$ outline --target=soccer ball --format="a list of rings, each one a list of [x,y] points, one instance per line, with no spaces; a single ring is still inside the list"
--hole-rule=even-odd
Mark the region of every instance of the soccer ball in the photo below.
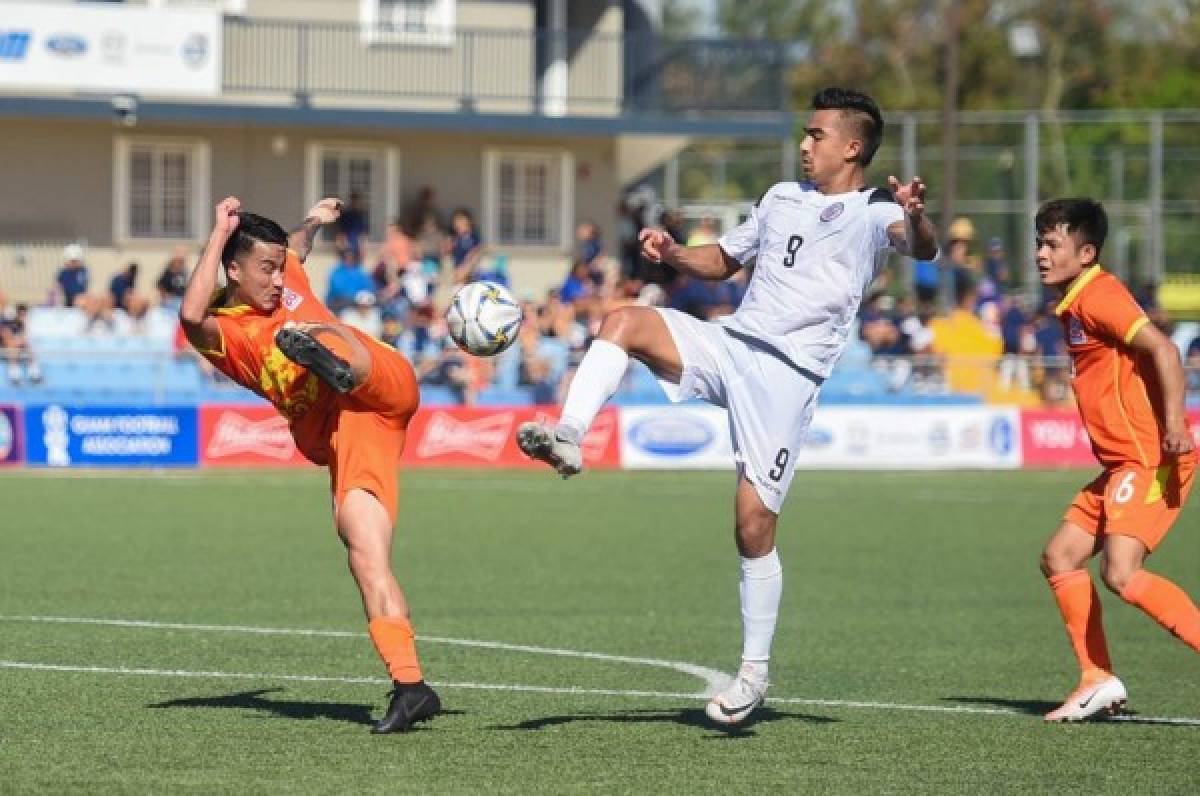
[[[522,320],[522,311],[518,303],[506,288],[496,283],[480,281],[465,285],[456,292],[446,313],[446,319],[451,337],[461,349],[475,356],[493,356],[507,349],[516,339]]]

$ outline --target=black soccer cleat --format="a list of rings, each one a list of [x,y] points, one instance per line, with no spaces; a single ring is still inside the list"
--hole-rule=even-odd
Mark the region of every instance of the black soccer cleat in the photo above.
[[[441,707],[440,699],[435,691],[423,681],[413,684],[396,683],[391,695],[391,701],[385,715],[372,728],[371,733],[376,734],[406,732],[417,722],[430,719],[440,711]]]
[[[288,359],[308,369],[339,394],[347,394],[355,388],[355,379],[349,363],[337,356],[308,332],[294,328],[282,328],[275,335],[275,344]]]

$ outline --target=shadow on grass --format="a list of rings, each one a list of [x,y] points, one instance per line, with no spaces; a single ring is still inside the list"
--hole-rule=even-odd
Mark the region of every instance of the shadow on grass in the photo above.
[[[943,698],[944,701],[968,705],[981,705],[1007,709],[1020,714],[1041,716],[1058,707],[1060,703],[1041,700],[1026,700],[984,696],[982,697],[952,696]]]
[[[276,687],[215,696],[180,698],[149,705],[148,708],[228,708],[257,711],[274,717],[301,720],[325,719],[369,726],[374,723],[371,713],[374,707],[370,705],[346,703],[288,700],[267,698],[263,695],[281,692],[285,689]],[[439,715],[461,715],[461,711],[443,710]],[[377,707],[382,714],[383,702]],[[418,724],[414,729],[422,729]]]
[[[580,722],[603,722],[623,724],[676,724],[719,732],[710,739],[749,737],[754,735],[753,726],[779,721],[798,721],[815,724],[833,723],[840,721],[830,717],[779,711],[769,707],[763,707],[754,714],[751,720],[739,726],[722,727],[708,719],[703,709],[663,710],[644,709],[606,713],[584,713],[531,719],[512,725],[495,725],[489,728],[499,730],[537,730]]]
[[[944,698],[944,701],[963,704],[985,705],[1000,708],[1008,709],[1014,712],[1039,717],[1058,707],[1060,703],[1037,700],[1025,700],[991,697],[971,697],[956,696]],[[1194,728],[1200,727],[1200,719],[1144,716],[1128,709],[1116,716],[1098,716],[1087,721],[1088,724],[1129,724],[1186,727]]]

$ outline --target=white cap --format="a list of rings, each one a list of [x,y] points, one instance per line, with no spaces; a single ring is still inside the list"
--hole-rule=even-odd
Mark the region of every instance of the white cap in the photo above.
[[[72,243],[65,246],[63,250],[63,259],[66,261],[70,261],[75,260],[82,261],[84,257],[84,249],[79,243]]]

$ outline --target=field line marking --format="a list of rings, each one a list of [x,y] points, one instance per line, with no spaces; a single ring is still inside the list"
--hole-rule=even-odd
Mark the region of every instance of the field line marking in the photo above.
[[[174,670],[134,667],[106,667],[0,660],[0,669],[78,673],[213,679],[225,679],[358,684],[386,686],[392,683],[386,678],[207,671]],[[541,686],[516,684],[431,681],[431,685],[441,688],[571,695],[700,700],[708,698],[703,694],[657,691]],[[842,708],[953,714],[990,715],[1033,718],[1015,709],[894,703],[888,702],[781,697],[770,697],[766,703]],[[1200,719],[1139,716],[1122,716],[1110,721],[1145,724],[1165,724],[1200,727]]]
[[[423,642],[565,657],[666,668],[698,678],[705,683],[703,694],[710,696],[725,687],[731,678],[722,672],[692,663],[558,648],[553,648],[493,641],[418,635],[417,640]],[[205,632],[224,632],[271,635],[348,638],[367,638],[367,633],[352,631],[185,623],[127,619],[41,616],[0,616],[0,621],[111,626],[150,629],[166,629]]]

